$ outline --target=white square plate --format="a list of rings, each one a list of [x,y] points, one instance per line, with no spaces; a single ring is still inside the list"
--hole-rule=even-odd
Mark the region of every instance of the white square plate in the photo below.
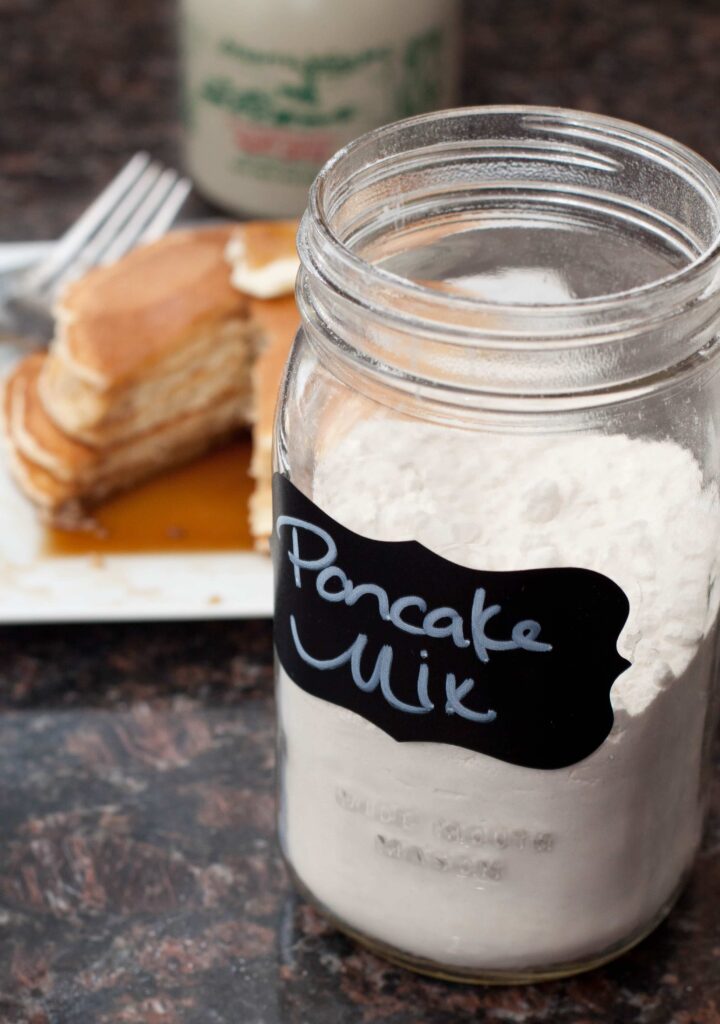
[[[17,492],[9,476],[4,459],[0,467],[0,624],[126,620],[262,617],[272,616],[272,572],[269,558],[249,552],[224,552],[161,554],[50,556],[43,553],[44,532],[25,499]],[[42,255],[46,243],[0,244],[0,293],[3,286],[3,275]],[[0,372],[4,375],[20,353],[10,342],[0,340]]]

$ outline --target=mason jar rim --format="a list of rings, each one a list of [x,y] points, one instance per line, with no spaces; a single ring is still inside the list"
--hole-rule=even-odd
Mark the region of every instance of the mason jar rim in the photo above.
[[[515,104],[460,107],[419,115],[379,127],[357,138],[336,152],[326,163],[316,177],[310,189],[308,211],[328,244],[336,250],[335,255],[349,266],[382,282],[406,290],[411,294],[438,299],[437,292],[420,283],[395,274],[356,255],[333,230],[326,206],[328,183],[333,172],[360,149],[395,134],[399,126],[430,125],[440,120],[481,116],[514,115],[563,118],[570,127],[583,126],[606,129],[609,136],[633,140],[655,147],[654,156],[672,157],[696,174],[696,180],[704,185],[720,209],[720,171],[693,149],[663,134],[622,119],[560,107]],[[636,296],[643,297],[659,289],[666,289],[695,277],[711,263],[720,264],[720,219],[712,244],[687,264],[667,275],[629,289],[583,298],[571,297],[561,302],[534,302],[524,307],[539,312],[558,312],[570,309],[600,310]],[[442,292],[442,301],[455,306],[490,311],[517,310],[518,304],[501,302],[470,295]]]
[[[345,348],[372,367],[376,375],[408,377],[408,358],[396,359],[389,346],[370,342],[385,330],[426,342],[422,375],[440,385],[459,386],[458,376],[449,381],[441,364],[448,353],[471,348],[476,356],[487,355],[484,377],[466,385],[469,390],[547,394],[615,387],[682,366],[716,334],[720,307],[720,173],[699,154],[663,135],[619,119],[557,107],[512,105],[458,108],[406,119],[369,132],[336,153],[316,177],[297,239],[302,268],[298,280],[298,301],[310,333],[341,336],[355,332]],[[386,201],[378,201],[376,215],[386,216],[389,235],[394,228],[393,216],[403,225],[403,198],[394,198],[391,181],[406,167],[412,173],[427,167],[483,157],[494,146],[506,159],[541,160],[563,169],[581,167],[593,187],[573,181],[516,180],[539,195],[597,205],[607,213],[643,217],[666,238],[674,231],[688,260],[675,271],[622,291],[551,302],[510,303],[437,289],[394,273],[356,253],[335,224],[347,206],[356,213],[364,201],[353,194],[386,183]],[[615,165],[628,181],[628,170],[613,154],[630,157],[648,171],[685,183],[705,216],[702,239],[680,220],[618,191],[601,190],[593,184]],[[488,179],[486,186],[469,176],[461,186],[470,198],[499,185],[513,190],[515,179]],[[510,127],[516,134],[492,135],[492,125]],[[472,133],[481,124],[486,131]]]

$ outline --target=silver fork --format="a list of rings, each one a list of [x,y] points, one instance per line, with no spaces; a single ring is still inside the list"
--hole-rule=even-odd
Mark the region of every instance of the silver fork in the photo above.
[[[139,243],[152,241],[163,235],[172,223],[191,188],[191,183],[176,172],[151,159],[146,152],[136,153],[71,227],[52,247],[47,256],[17,277],[10,288],[7,305],[21,328],[35,335],[50,336],[52,328],[52,311],[55,300],[64,286],[93,267],[114,262]]]

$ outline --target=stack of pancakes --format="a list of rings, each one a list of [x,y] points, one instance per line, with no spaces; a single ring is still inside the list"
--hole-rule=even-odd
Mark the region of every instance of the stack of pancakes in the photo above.
[[[51,522],[69,528],[82,528],[94,503],[161,470],[194,457],[249,425],[254,425],[253,471],[259,485],[252,504],[253,533],[261,547],[270,531],[269,502],[272,417],[280,374],[299,320],[291,289],[297,264],[294,249],[295,223],[259,223],[175,231],[156,243],[137,249],[112,266],[95,269],[67,288],[57,308],[56,335],[48,352],[33,354],[18,364],[7,383],[3,408],[12,469],[23,490]]]

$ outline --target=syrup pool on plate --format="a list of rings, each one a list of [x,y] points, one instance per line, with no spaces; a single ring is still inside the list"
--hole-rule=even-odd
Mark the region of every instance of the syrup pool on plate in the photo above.
[[[93,512],[99,528],[95,531],[75,532],[47,529],[43,553],[52,556],[186,552],[236,550],[252,550],[252,539],[249,531],[247,507],[253,484],[249,472],[251,441],[247,435],[190,463],[170,470],[110,499]]]

